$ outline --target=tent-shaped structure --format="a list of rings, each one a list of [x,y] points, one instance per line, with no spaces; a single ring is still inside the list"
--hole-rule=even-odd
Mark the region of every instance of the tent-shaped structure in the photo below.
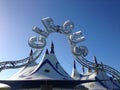
[[[34,61],[31,62],[22,68],[15,74],[8,79],[9,80],[3,81],[1,80],[0,82],[2,83],[1,85],[3,86],[3,82],[4,83],[4,87],[1,87],[2,88],[6,88],[8,90],[39,90],[70,90],[75,90],[73,89],[78,88],[80,90],[89,90],[82,85],[79,84],[89,82],[91,81],[83,81],[77,80],[77,81],[68,74],[63,68],[60,64],[56,57],[54,49],[54,45],[52,42],[50,53],[47,48],[46,51],[43,56],[39,64]],[[33,52],[31,49],[30,54],[31,57],[33,53]],[[32,60],[32,57],[31,58]],[[77,86],[78,85],[80,86]]]
[[[10,80],[43,80],[47,79],[54,80],[72,80],[72,79],[68,73],[64,70],[58,61],[54,52],[54,46],[52,42],[51,47],[51,51],[49,52],[47,48],[46,51],[40,63],[38,65],[35,61],[24,67],[17,73],[10,78]]]
[[[98,80],[96,82],[92,82],[81,84],[88,88],[90,89],[88,90],[120,90],[120,86],[119,82],[112,77],[111,77],[107,74],[103,71],[105,70],[97,70],[97,69],[94,71],[93,71],[89,68],[88,67],[88,71],[83,73],[84,74],[81,74],[77,71],[75,62],[74,60],[74,65],[73,69],[72,74],[71,76],[76,80]]]
[[[43,56],[41,62],[38,64],[34,61],[30,63],[31,64],[25,66],[19,71],[11,77],[10,76],[9,80],[18,81],[18,80],[21,81],[30,81],[28,82],[36,81],[40,80],[40,82],[43,81],[50,81],[48,80],[52,81],[57,80],[57,81],[66,80],[64,81],[69,80],[73,80],[69,74],[63,69],[56,57],[54,50],[54,45],[52,42],[51,47],[50,53],[47,48],[46,51]],[[39,90],[41,87],[45,88],[44,85],[40,86],[39,89],[37,87],[36,89],[34,88],[35,90]],[[30,55],[32,54],[32,50],[31,49]],[[29,88],[23,88],[27,90]],[[20,87],[22,88],[25,86],[21,87],[23,86]],[[48,87],[50,87],[49,84]]]
[[[40,35],[38,36],[33,36],[29,38],[28,42],[29,46],[35,49],[34,53],[31,49],[30,54],[27,58],[15,61],[10,61],[0,62],[0,71],[7,69],[18,68],[22,67],[21,70],[7,80],[0,80],[0,88],[9,90],[9,89],[16,90],[65,90],[75,90],[73,89],[82,90],[120,90],[120,85],[117,80],[118,79],[120,79],[120,72],[109,66],[101,64],[97,64],[97,61],[95,57],[95,63],[88,60],[84,57],[88,55],[88,50],[86,46],[79,46],[78,43],[83,41],[85,38],[82,33],[81,31],[76,31],[78,32],[72,33],[72,32],[74,25],[70,20],[64,22],[63,25],[55,25],[53,20],[49,17],[47,17],[42,19],[42,22],[45,27],[45,29],[43,30],[36,27],[33,28],[33,31]],[[53,32],[56,32],[65,35],[68,39],[72,53],[75,57],[76,60],[83,66],[88,68],[88,72],[85,73],[84,69],[84,74],[80,74],[77,70],[75,61],[74,60],[72,75],[70,76],[62,67],[56,57],[54,50],[54,45],[52,42],[50,53],[47,48],[46,51],[43,56],[39,64],[35,62],[39,57],[41,54],[43,50],[46,45],[46,41],[47,37]],[[113,77],[112,77],[108,76],[110,75],[115,76]]]

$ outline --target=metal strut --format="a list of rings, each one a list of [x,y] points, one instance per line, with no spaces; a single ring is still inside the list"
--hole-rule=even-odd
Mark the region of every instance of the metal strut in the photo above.
[[[44,49],[39,50],[34,51],[34,53],[30,56],[29,56],[26,58],[19,60],[14,61],[10,61],[0,62],[0,71],[7,69],[13,69],[22,67],[29,64],[37,59],[41,54],[43,50]]]
[[[96,67],[98,70],[103,70],[109,74],[113,76],[118,80],[120,79],[120,72],[113,68],[107,65],[102,64],[98,64],[98,67]],[[79,57],[76,57],[76,60],[82,65],[88,68],[95,69],[95,65],[96,64],[88,60],[81,56],[77,56]]]
[[[109,66],[101,64],[98,64],[95,68],[96,63],[91,62],[83,57],[87,56],[88,52],[87,47],[83,46],[79,46],[79,44],[77,44],[85,40],[85,38],[82,33],[81,31],[78,31],[74,33],[72,31],[74,27],[73,21],[72,23],[70,20],[65,21],[63,24],[64,25],[55,25],[53,20],[51,19],[53,18],[47,17],[41,20],[44,26],[45,26],[45,30],[39,29],[38,27],[34,27],[33,30],[35,32],[40,35],[37,37],[38,36],[33,36],[29,38],[28,42],[29,46],[35,49],[40,49],[39,51],[37,50],[34,52],[32,56],[28,56],[27,58],[20,60],[14,61],[10,61],[0,62],[0,71],[4,70],[5,69],[15,68],[19,68],[28,64],[32,62],[33,61],[34,61],[40,56],[42,51],[43,51],[43,49],[46,45],[46,39],[51,33],[56,32],[62,34],[64,34],[68,39],[70,43],[70,48],[71,46],[72,53],[75,57],[78,62],[84,66],[88,68],[95,69],[103,70],[104,67],[104,71],[112,75],[117,79],[120,79],[120,72]]]

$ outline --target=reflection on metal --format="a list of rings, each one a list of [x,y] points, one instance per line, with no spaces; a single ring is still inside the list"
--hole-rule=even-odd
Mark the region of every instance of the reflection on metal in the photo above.
[[[63,23],[63,25],[55,25],[53,20],[51,19],[53,18],[47,17],[41,20],[45,28],[45,30],[39,29],[38,27],[34,27],[33,30],[35,32],[39,34],[39,36],[33,36],[29,38],[28,42],[29,46],[35,49],[37,49],[32,56],[33,58],[34,59],[30,60],[31,56],[28,57],[24,59],[16,61],[10,61],[0,62],[0,70],[12,68],[18,68],[24,66],[37,59],[40,55],[42,51],[46,45],[46,40],[51,33],[55,32],[65,35],[68,39],[70,46],[72,54],[74,55],[77,61],[85,67],[93,69],[95,69],[95,63],[91,62],[83,57],[87,56],[88,52],[88,51],[87,47],[83,46],[79,46],[79,43],[85,40],[85,38],[82,33],[81,31],[78,31],[74,33],[71,31],[74,29],[74,25],[72,21],[68,20]],[[98,65],[97,69],[101,69],[100,70],[103,68],[105,69],[103,70],[110,74],[114,76],[118,79],[120,78],[120,72],[116,70],[109,66],[101,64],[98,64]],[[38,50],[40,51],[37,51]]]
[[[76,55],[78,56],[82,56],[80,55],[84,56],[87,56],[88,52],[87,47],[83,46],[80,46],[76,45],[80,42],[81,42],[85,40],[85,37],[83,36],[81,31],[78,31],[74,33],[72,33],[72,31],[74,27],[74,25],[72,21],[68,20],[63,23],[63,25],[59,26],[61,25],[55,25],[53,20],[49,17],[42,19],[42,22],[46,29],[44,30],[37,28],[39,27],[34,27],[33,30],[35,32],[39,34],[39,35],[38,37],[34,36],[29,39],[28,43],[30,47],[38,49],[44,48],[46,45],[46,39],[50,34],[51,33],[55,32],[65,35],[68,39],[70,43],[70,45],[72,52],[76,57]]]
[[[32,62],[33,61],[34,61],[41,55],[42,51],[43,50],[36,50],[33,54],[32,56],[28,56],[28,57],[23,59],[14,61],[10,61],[0,62],[0,71],[7,69],[15,68],[19,68],[24,66]]]
[[[107,65],[103,64],[98,64],[98,67],[95,67],[95,63],[91,62],[85,58],[81,56],[77,57],[76,56],[76,60],[85,67],[90,68],[95,70],[97,68],[99,70],[103,70],[104,67],[104,71],[109,74],[113,76],[117,79],[119,80],[120,78],[120,72],[113,68]]]

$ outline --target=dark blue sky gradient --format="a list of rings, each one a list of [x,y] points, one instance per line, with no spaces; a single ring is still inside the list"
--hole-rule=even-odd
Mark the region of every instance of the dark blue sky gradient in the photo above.
[[[70,20],[74,22],[75,27],[73,31],[74,32],[81,30],[86,38],[86,41],[82,42],[81,45],[84,45],[88,47],[89,52],[87,57],[86,58],[91,61],[92,61],[94,55],[98,57],[98,62],[101,63],[101,61],[105,64],[109,65],[120,71],[120,39],[119,41],[120,35],[120,0],[0,0],[0,61],[12,60],[16,60],[24,58],[29,55],[30,48],[27,42],[30,36],[37,35],[37,34],[32,31],[33,26],[37,26],[42,29],[44,29],[44,27],[41,22],[41,19],[48,16],[52,18],[56,24],[62,25],[66,20]],[[74,58],[71,53],[68,43],[68,42],[65,36],[55,33],[54,33],[49,36],[47,40],[47,44],[46,48],[49,48],[52,41],[54,42],[55,46],[55,51],[60,63],[70,75],[72,70],[72,65]],[[0,79],[5,79],[7,78],[17,71],[18,70],[5,70],[7,71],[2,71],[0,74]],[[81,72],[81,65],[77,64],[77,69],[78,67],[79,72]],[[36,62],[40,62],[41,57],[40,59]]]

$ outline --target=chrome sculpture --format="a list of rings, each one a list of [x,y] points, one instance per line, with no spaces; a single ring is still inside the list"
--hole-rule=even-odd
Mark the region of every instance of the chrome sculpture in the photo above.
[[[43,50],[46,45],[47,41],[46,40],[50,34],[55,32],[65,35],[68,39],[70,46],[72,54],[74,55],[76,60],[85,67],[93,69],[97,70],[95,69],[97,68],[98,70],[102,70],[104,67],[104,71],[111,75],[116,77],[116,79],[120,79],[120,72],[109,66],[101,64],[98,64],[96,68],[95,65],[96,63],[91,62],[84,57],[88,55],[88,50],[86,46],[79,46],[79,44],[77,44],[85,40],[85,38],[82,33],[81,31],[78,31],[74,33],[71,31],[74,29],[74,25],[72,21],[68,20],[63,23],[63,25],[55,25],[53,20],[51,19],[53,18],[47,17],[41,20],[45,28],[45,30],[39,29],[38,27],[34,27],[32,30],[38,34],[40,35],[38,36],[33,36],[29,38],[28,42],[29,46],[33,48],[34,50],[35,48],[35,51],[32,56],[29,56],[27,58],[20,60],[14,61],[10,61],[0,62],[0,71],[4,70],[5,69],[15,68],[19,68],[31,63],[31,62],[36,60],[41,54]],[[32,57],[32,60],[31,58]]]
[[[49,17],[42,19],[42,22],[46,29],[44,30],[37,28],[39,27],[34,27],[33,30],[35,32],[39,34],[39,35],[38,37],[34,36],[29,39],[28,43],[30,47],[38,49],[44,48],[46,44],[46,39],[50,34],[51,33],[55,32],[65,35],[68,39],[70,43],[70,45],[72,52],[75,56],[87,56],[88,52],[87,47],[83,46],[80,46],[76,45],[80,42],[81,42],[85,40],[85,37],[83,36],[81,31],[78,31],[74,33],[72,33],[73,28],[74,30],[74,25],[72,21],[69,20],[64,22],[63,25],[59,26],[61,25],[55,25],[53,20]]]

